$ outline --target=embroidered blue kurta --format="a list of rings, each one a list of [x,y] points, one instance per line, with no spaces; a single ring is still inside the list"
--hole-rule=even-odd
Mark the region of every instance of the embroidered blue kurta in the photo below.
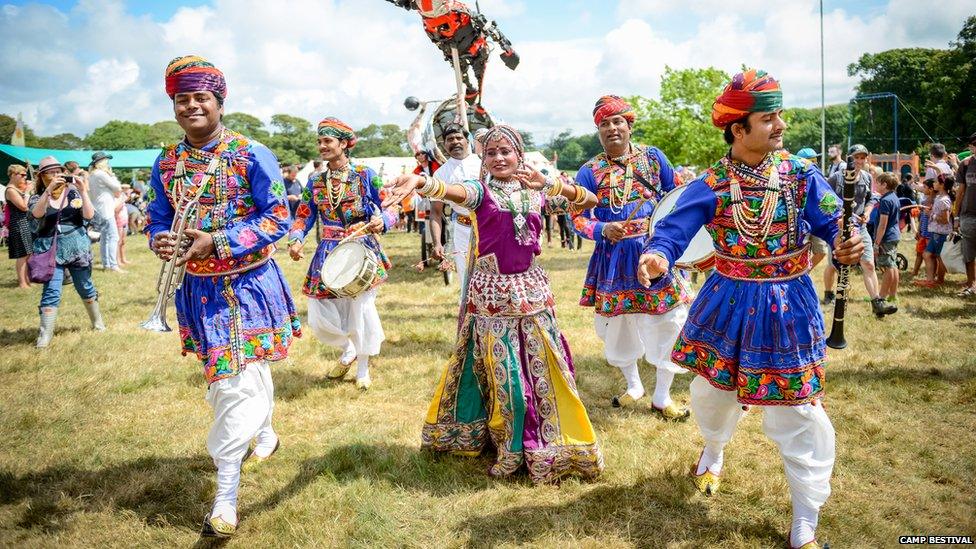
[[[367,223],[375,216],[382,216],[385,231],[397,224],[398,216],[393,210],[383,210],[379,189],[382,183],[378,175],[370,168],[364,165],[355,165],[351,161],[348,175],[339,195],[339,203],[334,205],[330,199],[326,180],[328,171],[323,171],[318,177],[309,180],[302,194],[302,199],[296,211],[295,222],[289,234],[289,243],[303,242],[313,227],[317,216],[321,226],[322,238],[312,258],[302,290],[305,295],[318,299],[333,299],[337,297],[321,280],[321,270],[327,256],[347,234],[347,228],[359,223]],[[366,234],[359,241],[376,254],[378,260],[377,273],[373,287],[380,285],[387,279],[391,263],[374,235]]]
[[[579,305],[595,308],[596,313],[603,316],[638,313],[660,314],[668,312],[681,303],[690,302],[690,297],[670,274],[658,281],[650,288],[643,287],[637,280],[637,267],[640,255],[647,241],[650,218],[658,201],[668,192],[675,188],[673,169],[662,151],[656,148],[633,145],[631,153],[624,158],[611,159],[604,153],[599,154],[580,168],[575,181],[597,195],[598,205],[591,209],[573,214],[576,231],[586,238],[597,242],[589,262]],[[625,226],[626,237],[616,242],[605,239],[601,233],[606,222],[627,222]]]
[[[271,256],[275,250],[274,243],[287,233],[291,221],[277,159],[269,149],[235,132],[225,130],[220,138],[197,150],[184,141],[165,149],[154,164],[150,181],[147,232],[151,241],[158,233],[170,230],[175,208],[188,196],[195,196],[204,184],[200,197],[199,219],[194,227],[213,235],[216,254],[204,260],[187,262],[187,275],[174,300],[184,353],[193,352],[202,362],[208,383],[237,375],[252,361],[285,359],[293,338],[300,335],[300,324],[286,280]],[[215,155],[222,159],[212,179],[205,175],[208,164]],[[173,177],[178,161],[185,162],[186,178]]]
[[[736,391],[740,403],[764,405],[800,405],[822,397],[824,389],[825,337],[823,320],[815,289],[809,276],[808,241],[811,233],[833,246],[838,230],[840,200],[817,169],[786,152],[772,154],[758,171],[764,176],[752,179],[738,175],[739,171],[727,157],[703,173],[679,199],[675,211],[657,226],[654,237],[648,242],[644,253],[659,253],[673,265],[697,231],[704,225],[712,236],[717,255],[715,272],[708,278],[691,307],[687,321],[674,348],[672,361],[699,374],[719,389]],[[733,177],[740,181],[743,197],[753,211],[759,211],[767,176],[772,169],[778,170],[782,186],[769,236],[755,243],[742,236],[734,221],[730,185]]]

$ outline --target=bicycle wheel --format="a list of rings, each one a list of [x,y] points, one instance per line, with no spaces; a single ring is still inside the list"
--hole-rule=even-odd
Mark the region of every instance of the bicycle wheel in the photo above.
[[[898,266],[899,271],[908,271],[908,260],[906,256],[900,253],[897,253],[896,262],[897,268]]]

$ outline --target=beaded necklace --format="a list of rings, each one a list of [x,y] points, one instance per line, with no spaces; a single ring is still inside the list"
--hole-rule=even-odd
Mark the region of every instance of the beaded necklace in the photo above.
[[[350,163],[347,162],[344,166],[336,170],[327,167],[323,175],[326,185],[327,195],[330,205],[333,209],[337,209],[343,197],[348,190],[349,186],[348,180],[350,175]],[[338,185],[333,184],[333,180],[340,181]]]
[[[497,202],[504,205],[512,216],[514,225],[514,231],[516,239],[520,244],[529,244],[531,240],[528,229],[527,216],[531,206],[529,190],[514,181],[500,181],[489,177],[488,187]]]
[[[633,163],[627,161],[624,177],[624,187],[622,193],[618,194],[618,189],[619,177],[616,173],[614,163],[608,160],[609,168],[608,179],[609,177],[609,197],[608,202],[612,213],[617,214],[621,213],[629,198],[632,191],[634,178]]]
[[[722,158],[730,177],[730,186],[732,215],[736,228],[746,243],[755,245],[765,241],[768,237],[779,201],[781,190],[779,172],[768,154],[761,164],[753,169],[732,161],[729,157]],[[740,180],[759,182],[766,178],[762,201],[759,208],[755,210],[744,200]]]
[[[222,155],[229,148],[230,144],[225,131],[221,130],[218,144],[212,152],[194,148],[187,143],[181,147],[175,166],[172,187],[172,195],[181,199],[176,204],[177,208],[188,201],[200,198],[213,181],[217,180],[217,171],[224,164]],[[210,160],[201,180],[196,188],[186,185],[186,161],[191,156],[199,160]],[[226,208],[218,208],[224,198],[223,185],[217,184],[212,191],[214,198],[214,207],[211,211],[212,220],[214,228],[224,228],[227,214]]]

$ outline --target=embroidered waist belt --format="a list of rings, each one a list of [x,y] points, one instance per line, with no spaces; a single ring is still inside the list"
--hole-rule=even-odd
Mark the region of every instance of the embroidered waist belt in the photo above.
[[[190,275],[203,277],[210,276],[219,276],[243,273],[266,263],[277,249],[273,243],[242,258],[232,258],[220,259],[214,256],[201,260],[191,260],[187,262],[186,272]]]
[[[539,265],[532,265],[525,272],[512,274],[500,274],[489,265],[480,265],[476,263],[474,270],[470,273],[467,294],[466,310],[471,313],[483,316],[498,317],[515,317],[532,315],[554,306],[554,300],[545,271]]]
[[[624,234],[623,238],[630,238],[643,237],[649,235],[650,223],[650,218],[642,218],[638,219],[632,220],[623,224]]]
[[[715,267],[718,272],[729,279],[748,281],[781,281],[795,279],[809,272],[811,268],[810,245],[806,244],[801,248],[785,255],[760,258],[748,258],[736,257],[715,253]]]
[[[472,221],[470,217],[465,215],[456,214],[455,218],[458,223],[465,226],[472,226]]]

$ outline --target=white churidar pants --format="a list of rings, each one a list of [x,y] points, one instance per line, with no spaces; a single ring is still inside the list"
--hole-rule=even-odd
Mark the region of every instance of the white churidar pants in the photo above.
[[[454,221],[453,226],[454,232],[452,236],[452,241],[454,257],[453,258],[456,265],[459,285],[462,289],[466,281],[467,270],[472,228]]]
[[[220,468],[220,462],[241,462],[251,441],[264,431],[272,429],[271,422],[274,405],[274,390],[269,363],[261,361],[248,364],[245,370],[237,376],[216,381],[209,386],[206,396],[206,400],[214,410],[214,420],[207,438],[208,450],[216,465]]]
[[[378,355],[385,336],[376,307],[376,289],[372,289],[354,298],[320,299],[308,298],[308,322],[313,334],[322,342],[335,347],[341,351],[346,349],[347,344],[351,342],[356,350],[356,356],[373,356]]]
[[[830,482],[835,456],[835,431],[822,405],[805,404],[800,406],[761,406],[763,413],[763,431],[779,448],[793,501],[812,509],[820,509],[830,494]],[[733,391],[723,391],[712,386],[703,378],[697,375],[690,385],[691,408],[706,444],[722,447],[731,439],[739,420],[745,414]]]
[[[610,317],[606,317],[596,314],[594,318],[595,331],[605,345],[605,357],[612,366],[623,368],[636,364],[642,355],[653,366],[677,374],[688,371],[673,363],[671,357],[673,347],[688,316],[688,305],[680,304],[667,313],[654,315],[642,313],[626,314]]]

